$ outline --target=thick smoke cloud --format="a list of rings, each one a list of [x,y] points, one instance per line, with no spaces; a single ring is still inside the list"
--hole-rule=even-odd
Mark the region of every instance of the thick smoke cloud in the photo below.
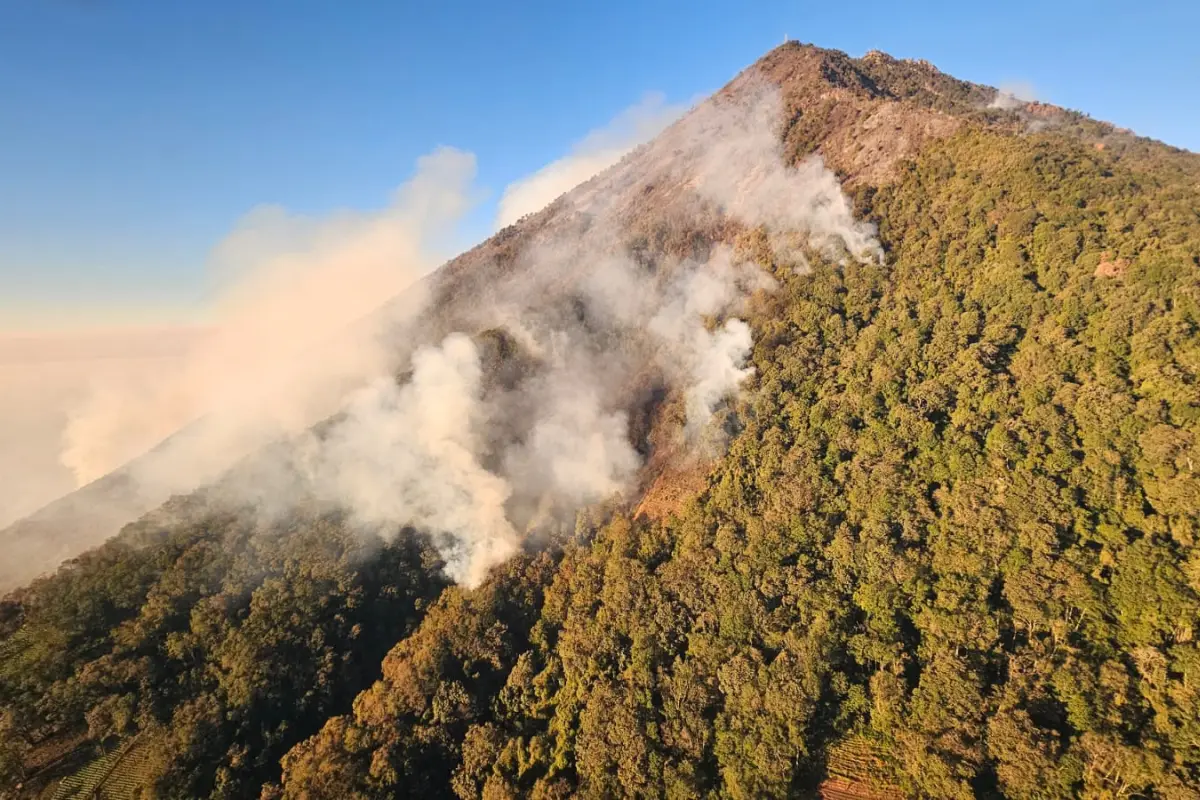
[[[690,123],[709,142],[699,160],[698,191],[703,197],[746,224],[766,227],[774,249],[782,256],[794,255],[786,240],[797,233],[806,238],[809,245],[836,262],[846,258],[881,260],[882,254],[872,225],[855,220],[851,206],[835,175],[814,155],[791,167],[784,167],[780,130],[783,108],[778,94],[772,87],[750,89],[740,103],[712,115],[699,114]]]
[[[344,511],[355,525],[387,535],[408,527],[428,532],[441,544],[451,575],[468,585],[540,535],[572,528],[575,514],[584,505],[635,498],[647,453],[646,422],[674,402],[684,418],[673,433],[680,452],[696,452],[722,441],[713,418],[750,377],[751,328],[743,319],[751,295],[775,283],[759,266],[740,260],[725,234],[688,251],[634,246],[632,228],[649,214],[685,227],[724,219],[732,230],[764,229],[776,263],[803,266],[805,251],[837,261],[881,258],[872,228],[856,220],[835,178],[815,157],[790,167],[781,156],[782,103],[775,89],[743,85],[742,91],[696,109],[609,171],[568,196],[561,213],[527,238],[515,261],[455,305],[430,307],[413,285],[434,263],[428,233],[444,233],[469,202],[474,164],[469,155],[446,149],[429,157],[389,210],[316,224],[274,211],[256,213],[218,252],[235,276],[222,331],[178,375],[125,411],[98,400],[77,415],[65,456],[83,477],[94,475],[191,422],[139,464],[139,481],[179,492],[211,481],[241,455],[253,452],[253,466],[223,486],[271,514],[304,497]],[[355,326],[376,304],[406,289],[410,300]],[[408,331],[411,350],[379,336],[383,329]],[[131,414],[143,419],[134,436],[125,433]],[[654,209],[642,205],[658,191],[666,194]],[[261,444],[282,438],[288,446],[261,449]]]
[[[254,210],[214,252],[213,267],[221,284],[214,330],[191,350],[181,367],[156,376],[153,383],[98,383],[85,403],[73,412],[66,430],[62,459],[82,485],[121,466],[188,425],[190,433],[138,463],[138,481],[158,494],[189,489],[219,475],[233,460],[280,434],[297,432],[337,409],[348,389],[387,371],[395,354],[383,352],[360,322],[390,296],[409,290],[446,255],[432,247],[468,208],[475,165],[472,155],[446,148],[420,159],[415,178],[399,189],[390,207],[374,213],[342,213],[320,221],[294,216],[274,206]]]
[[[493,309],[481,309],[474,326],[506,332],[525,361],[510,385],[486,388],[482,353],[472,339],[458,331],[414,354],[410,382],[399,387],[387,378],[355,394],[342,418],[306,442],[300,463],[290,468],[319,499],[349,511],[360,524],[381,532],[407,526],[446,535],[445,552],[453,578],[472,585],[543,528],[572,523],[576,509],[633,491],[642,459],[631,440],[630,415],[637,410],[634,399],[653,386],[669,387],[683,396],[687,421],[680,435],[685,445],[698,446],[714,412],[752,372],[744,366],[752,342],[748,325],[733,317],[711,327],[705,323],[739,309],[749,290],[766,282],[754,266],[733,264],[729,248],[719,247],[708,260],[658,265],[671,279],[622,255],[609,255],[587,264],[590,237],[584,237],[582,249],[532,252],[519,281],[497,290],[503,300]],[[516,304],[531,280],[553,280],[572,264],[586,267],[557,297],[546,289],[526,296],[550,301]]]
[[[178,330],[114,342],[103,353],[93,353],[102,341],[94,337],[76,342],[83,355],[49,373],[46,363],[26,364],[0,365],[0,382],[27,391],[14,410],[37,422],[7,436],[12,469],[23,477],[6,485],[21,488],[21,505],[0,503],[0,512],[20,517],[75,485],[82,487],[0,532],[6,558],[0,566],[0,590],[23,582],[115,534],[121,527],[175,494],[191,492],[216,480],[240,459],[283,437],[294,436],[341,408],[348,394],[391,372],[412,353],[406,328],[423,304],[423,278],[451,253],[459,217],[475,201],[474,156],[444,147],[419,160],[415,176],[380,210],[307,218],[272,207],[256,209],[213,251],[212,264],[219,290],[211,327],[181,338]],[[279,470],[259,469],[241,493],[265,508],[284,509],[296,499],[295,480]],[[53,453],[61,436],[60,467],[18,456],[37,447]],[[30,397],[48,411],[35,417],[28,409]],[[139,357],[143,349],[158,360]],[[377,312],[386,302],[392,313]]]
[[[314,455],[305,472],[315,481],[321,498],[351,510],[359,522],[378,527],[396,523],[449,535],[453,543],[452,559],[463,566],[456,577],[474,583],[484,576],[480,569],[503,560],[516,550],[519,539],[504,513],[511,491],[506,481],[481,465],[489,409],[482,403],[482,371],[477,351],[469,336],[455,332],[438,346],[423,348],[414,355],[411,382],[401,387],[386,377],[352,397],[345,418],[309,452]]]

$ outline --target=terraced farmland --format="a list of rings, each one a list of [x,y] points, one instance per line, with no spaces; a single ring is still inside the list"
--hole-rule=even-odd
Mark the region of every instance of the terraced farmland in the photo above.
[[[819,790],[822,800],[901,800],[906,796],[891,783],[890,771],[877,745],[865,738],[855,736],[843,741],[831,748],[827,767],[829,778],[823,782]]]
[[[51,800],[77,800],[97,798],[101,800],[134,800],[138,795],[138,790],[145,785],[144,775],[150,752],[146,743],[135,737],[126,741],[118,748],[91,761],[78,771],[61,782],[51,796]]]

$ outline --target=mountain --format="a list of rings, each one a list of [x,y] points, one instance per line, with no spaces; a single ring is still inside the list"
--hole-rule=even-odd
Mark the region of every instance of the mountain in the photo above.
[[[791,42],[775,50],[624,161],[440,269],[418,317],[380,310],[384,339],[407,354],[396,374],[299,439],[255,453],[221,481],[150,512],[99,548],[9,596],[0,609],[0,783],[16,796],[96,791],[122,797],[147,786],[164,796],[360,797],[459,796],[1194,797],[1200,784],[1200,482],[1194,470],[1200,424],[1200,157],[1049,105],[997,102],[998,92],[875,51],[860,58]],[[287,485],[287,507],[263,514],[263,493],[231,489]]]
[[[876,50],[856,60],[842,53],[791,44],[771,52],[718,95],[727,97],[748,83],[765,82],[778,87],[788,123],[782,139],[787,158],[817,152],[848,189],[863,191],[895,182],[897,166],[927,147],[972,125],[1010,134],[1050,131],[1082,140],[1128,165],[1153,161],[1155,168],[1169,170],[1183,181],[1197,180],[1193,155],[1134,136],[1111,125],[1043,103],[1013,103],[1011,108],[996,108],[997,90],[953,79],[926,62],[898,60]],[[171,488],[136,480],[132,475],[153,470],[152,453],[50,505],[1,531],[0,538],[22,554],[0,568],[0,589],[9,589],[53,569],[84,546],[101,543],[127,523],[166,500]],[[506,230],[448,264],[430,279],[436,298],[419,327],[442,333],[463,325],[479,327],[470,307],[490,284],[500,281],[532,240],[569,236],[571,202],[560,202]],[[668,225],[687,231],[694,210],[669,195],[682,181],[676,174],[656,191],[635,195],[626,189],[628,206],[615,223],[632,235],[659,236]],[[629,176],[661,175],[660,164],[678,156],[666,150],[669,134],[627,158],[622,167],[590,181],[591,190],[611,193],[621,181],[635,180]],[[382,326],[393,316],[385,306],[376,316]],[[683,254],[688,248],[675,241],[667,249]],[[410,323],[390,337],[399,341],[411,327]],[[646,507],[657,507],[653,496]]]

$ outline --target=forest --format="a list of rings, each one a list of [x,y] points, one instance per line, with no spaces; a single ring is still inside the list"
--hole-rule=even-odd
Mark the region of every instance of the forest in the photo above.
[[[1200,158],[1160,146],[1098,147],[1068,128],[1017,134],[975,122],[900,163],[894,180],[851,190],[857,216],[877,223],[884,263],[813,261],[805,273],[772,262],[757,230],[737,239],[779,285],[752,298],[753,378],[728,411],[731,440],[694,497],[658,519],[615,503],[580,511],[575,530],[511,559],[472,590],[452,584],[429,537],[411,529],[387,541],[362,538],[337,515],[301,506],[268,526],[198,494],[176,498],[105,545],[5,598],[0,606],[0,793],[21,797],[92,768],[129,796],[307,798],[812,797],[841,781],[867,797],[1192,798],[1200,793],[1200,316]]]

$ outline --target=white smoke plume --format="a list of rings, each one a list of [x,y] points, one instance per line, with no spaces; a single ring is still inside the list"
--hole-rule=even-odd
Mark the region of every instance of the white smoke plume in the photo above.
[[[495,227],[499,229],[512,224],[527,214],[538,211],[576,186],[615,164],[634,147],[650,140],[678,118],[685,109],[680,106],[667,104],[661,94],[649,93],[636,105],[622,112],[604,128],[593,131],[573,146],[569,154],[505,188],[499,203]]]
[[[506,481],[481,465],[489,409],[482,403],[481,366],[475,346],[467,335],[455,332],[438,346],[423,348],[414,355],[411,382],[399,388],[393,380],[383,378],[352,398],[345,418],[315,447],[307,470],[323,500],[348,508],[359,521],[378,527],[396,523],[451,536],[456,548],[452,558],[459,581],[478,583],[485,568],[514,554],[520,539],[507,519],[504,506],[511,491]]]
[[[1031,102],[1037,100],[1036,92],[1030,84],[1024,82],[1002,83],[993,100],[989,103],[988,108],[1004,110],[1013,110],[1022,108]]]
[[[646,388],[658,385],[682,398],[687,420],[678,435],[687,447],[711,440],[712,416],[753,373],[746,363],[752,346],[751,327],[738,317],[752,293],[774,283],[758,266],[738,261],[732,248],[717,242],[698,255],[656,253],[648,262],[629,251],[623,215],[645,187],[672,180],[682,165],[690,195],[678,202],[685,213],[703,217],[706,206],[748,227],[765,226],[772,243],[789,249],[798,236],[809,248],[836,261],[882,258],[872,227],[856,220],[834,176],[814,158],[793,167],[784,164],[778,138],[779,94],[757,88],[739,101],[706,108],[679,123],[622,170],[635,176],[632,184],[606,180],[573,198],[560,225],[541,232],[470,312],[468,330],[504,330],[527,359],[512,385],[481,389],[480,351],[457,333],[418,356],[409,388],[394,390],[388,383],[370,389],[328,437],[335,445],[318,447],[317,494],[344,503],[375,526],[402,525],[450,535],[445,550],[453,577],[472,585],[549,521],[571,517],[582,506],[635,490],[642,459],[630,428]],[[429,382],[426,373],[445,360],[455,365],[438,369],[454,379]],[[435,406],[433,419],[419,407],[423,402]]]
[[[583,288],[592,308],[626,329],[643,331],[650,337],[656,365],[686,396],[688,438],[693,439],[705,427],[718,405],[732,393],[753,371],[742,366],[750,353],[750,328],[739,319],[731,319],[712,330],[705,324],[708,319],[740,312],[742,300],[757,288],[772,289],[773,281],[756,267],[746,263],[734,263],[732,249],[719,244],[703,264],[687,261],[675,268],[675,275],[666,285],[628,260],[609,259],[603,268],[586,277]]]
[[[428,244],[452,225],[468,208],[475,165],[472,155],[444,148],[420,159],[415,179],[400,188],[390,206],[374,213],[342,213],[325,220],[309,220],[270,206],[253,211],[213,253],[214,268],[222,285],[213,332],[194,347],[181,367],[143,382],[98,383],[85,403],[71,414],[62,457],[82,485],[121,466],[188,425],[190,433],[138,462],[138,480],[159,494],[190,489],[219,475],[233,460],[280,434],[297,432],[337,409],[349,388],[386,372],[395,355],[374,344],[374,330],[357,324],[389,298],[410,289],[444,257]]]
[[[775,250],[787,257],[786,237],[799,232],[808,238],[809,244],[833,260],[841,262],[846,254],[855,259],[882,260],[882,253],[872,225],[857,220],[836,176],[826,168],[818,155],[808,157],[795,166],[784,166],[780,128],[783,110],[780,94],[772,87],[756,87],[734,103],[710,115],[698,114],[692,124],[713,139],[700,159],[698,190],[705,198],[747,224],[766,227]]]
[[[546,387],[549,392],[546,414],[536,422],[525,445],[509,455],[504,469],[525,485],[544,486],[554,495],[576,506],[601,501],[626,489],[639,467],[638,456],[627,440],[628,422],[624,412],[603,409],[597,389],[585,379],[578,382],[560,380]]]
[[[354,519],[377,531],[409,526],[449,537],[444,549],[452,577],[472,586],[549,522],[570,521],[578,508],[628,493],[635,486],[641,461],[630,433],[631,396],[644,380],[671,386],[684,396],[687,418],[683,439],[697,445],[714,412],[752,372],[744,366],[751,345],[750,326],[734,317],[710,328],[707,322],[740,307],[750,288],[763,285],[762,275],[751,265],[733,265],[730,248],[718,247],[706,262],[687,260],[654,273],[622,255],[603,257],[560,297],[538,293],[522,307],[509,297],[501,307],[482,310],[479,324],[519,329],[527,361],[511,385],[485,391],[480,350],[469,337],[457,332],[415,353],[410,382],[399,387],[386,378],[353,396],[344,415],[325,432],[308,438],[296,469],[319,499],[349,510]],[[531,252],[524,279],[508,289],[523,294],[525,279],[558,277],[566,265],[545,248]],[[587,253],[572,248],[556,255],[587,266]],[[563,312],[555,299],[582,306],[584,319]]]
[[[474,200],[474,156],[444,147],[419,160],[415,176],[379,211],[337,213],[325,218],[303,218],[269,206],[251,212],[211,257],[219,289],[211,326],[189,338],[150,368],[141,363],[118,369],[71,369],[91,384],[59,386],[34,381],[29,390],[46,405],[66,402],[30,433],[44,438],[62,430],[61,472],[42,466],[42,475],[84,486],[0,532],[6,558],[0,561],[0,590],[23,582],[115,534],[119,528],[177,493],[188,493],[219,478],[241,458],[282,437],[293,436],[340,409],[349,393],[394,371],[412,352],[406,329],[423,303],[423,278],[448,256],[458,219]],[[296,500],[297,486],[289,473],[262,463],[235,499],[252,498],[268,509],[285,509]],[[51,480],[24,481],[23,500],[44,504],[55,486]],[[28,474],[38,463],[26,458],[18,467]],[[154,336],[155,354],[172,335]],[[132,348],[113,346],[113,354],[128,357]],[[27,436],[5,437],[24,448]],[[33,510],[26,504],[12,516]]]
[[[217,253],[237,274],[219,333],[177,374],[150,390],[107,403],[100,394],[76,416],[65,457],[84,478],[98,473],[192,422],[139,464],[137,480],[181,492],[212,480],[242,453],[257,452],[254,468],[232,483],[239,497],[276,510],[303,496],[343,510],[354,523],[385,534],[407,527],[426,531],[441,543],[452,576],[470,585],[542,531],[571,526],[580,506],[633,495],[647,447],[644,430],[664,397],[678,398],[687,416],[677,438],[686,448],[700,445],[716,413],[753,373],[746,363],[754,342],[743,316],[752,293],[774,286],[758,265],[741,262],[721,238],[685,252],[666,246],[634,247],[630,227],[649,218],[711,235],[713,221],[727,220],[735,229],[765,228],[777,264],[800,259],[797,242],[835,261],[882,258],[872,227],[856,220],[835,178],[817,159],[786,165],[779,142],[782,104],[775,89],[749,86],[736,97],[703,105],[569,198],[561,213],[527,236],[514,261],[501,269],[475,263],[491,279],[448,293],[448,305],[424,308],[419,301],[393,308],[382,322],[409,332],[407,348],[381,343],[376,325],[351,325],[387,298],[409,287],[434,264],[428,232],[444,233],[470,201],[474,161],[466,154],[446,149],[428,157],[388,210],[315,224],[274,211],[255,214]],[[282,435],[290,446],[254,451]]]

